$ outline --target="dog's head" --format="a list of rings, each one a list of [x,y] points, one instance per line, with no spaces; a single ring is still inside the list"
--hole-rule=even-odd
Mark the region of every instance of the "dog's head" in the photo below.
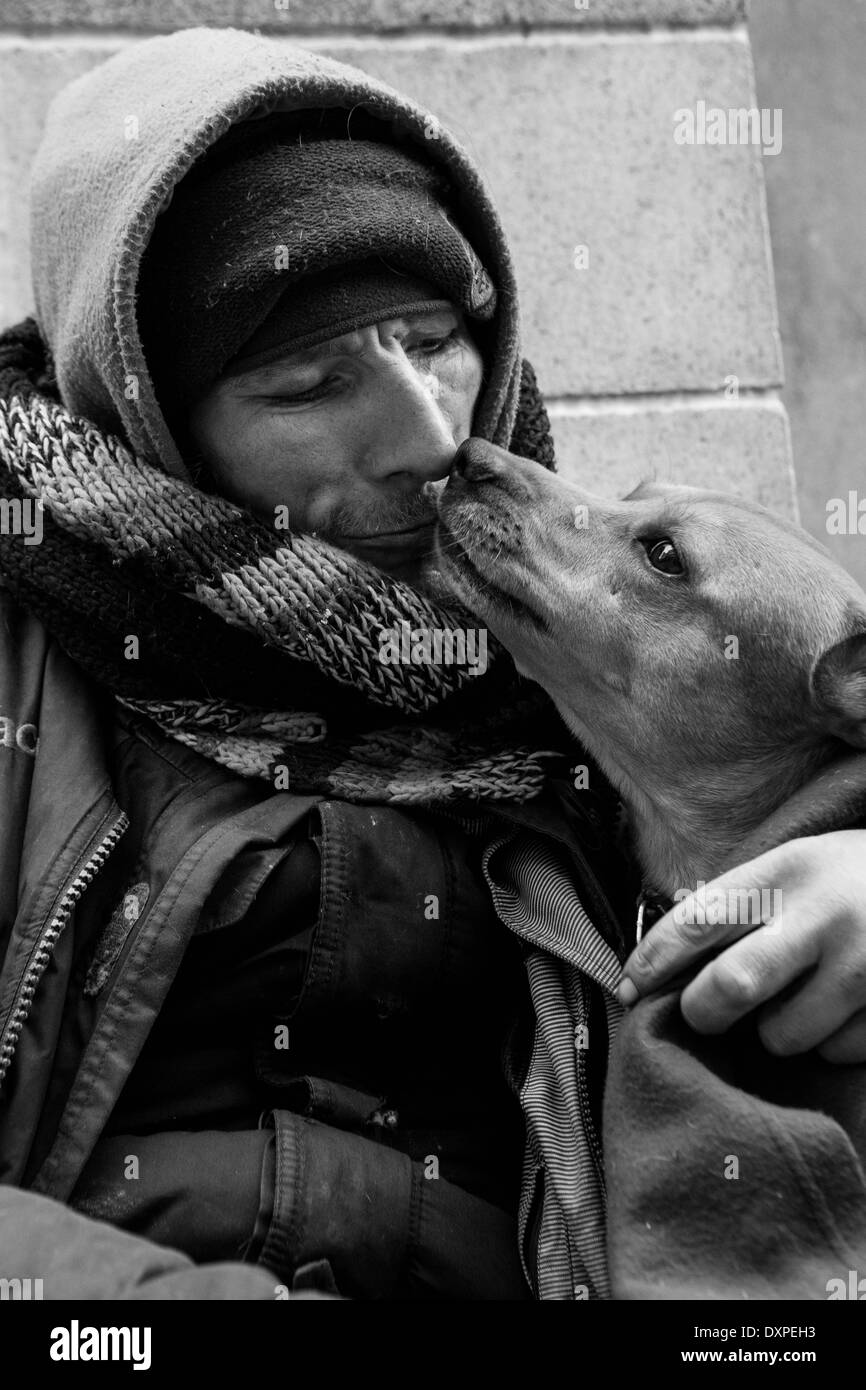
[[[642,484],[622,501],[598,497],[484,441],[471,439],[462,446],[439,502],[438,563],[444,581],[511,651],[519,669],[545,687],[572,728],[599,754],[654,760],[660,773],[721,759],[770,756],[776,748],[840,739],[866,748],[866,597],[849,575],[803,530],[736,496],[673,485]]]

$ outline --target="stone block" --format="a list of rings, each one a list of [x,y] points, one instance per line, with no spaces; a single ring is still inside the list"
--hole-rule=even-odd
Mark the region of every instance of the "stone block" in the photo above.
[[[199,25],[239,27],[291,33],[336,29],[346,30],[401,31],[433,27],[477,30],[490,27],[512,26],[522,30],[536,26],[574,27],[729,24],[742,18],[746,0],[147,0],[5,0],[2,16],[3,27],[35,28],[39,30],[107,28],[146,32],[161,32]]]
[[[603,406],[588,403],[583,406],[548,404],[559,473],[605,496],[623,497],[645,477],[731,492],[750,499],[794,521],[797,515],[787,416],[776,398],[706,401],[701,403],[641,401]]]

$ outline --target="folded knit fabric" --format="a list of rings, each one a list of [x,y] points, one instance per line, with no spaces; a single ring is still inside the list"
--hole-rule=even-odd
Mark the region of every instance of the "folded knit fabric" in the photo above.
[[[353,800],[439,804],[464,798],[524,801],[542,791],[546,769],[569,759],[570,738],[541,690],[520,678],[502,649],[489,651],[487,672],[475,676],[466,665],[384,664],[378,658],[383,631],[405,621],[413,628],[453,630],[475,626],[468,612],[441,608],[416,590],[323,541],[277,533],[243,509],[154,469],[86,421],[74,418],[58,403],[39,329],[29,320],[0,336],[0,458],[5,496],[43,504],[42,544],[26,546],[16,534],[0,535],[0,575],[5,586],[43,621],[65,651],[93,678],[175,737],[234,770],[306,794],[330,794]],[[514,447],[550,466],[552,452],[546,415],[530,365],[526,363]],[[126,659],[126,637],[137,636],[137,659]]]

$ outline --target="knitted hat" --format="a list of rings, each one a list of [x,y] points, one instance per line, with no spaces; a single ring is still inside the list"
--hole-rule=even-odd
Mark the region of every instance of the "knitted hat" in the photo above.
[[[325,126],[301,131],[272,120],[248,123],[220,141],[177,187],[169,207],[159,219],[142,261],[137,312],[144,350],[164,413],[174,429],[194,402],[230,363],[253,363],[334,337],[385,318],[451,302],[480,323],[491,319],[496,309],[496,290],[474,250],[453,219],[453,194],[447,175],[414,150],[366,139],[339,138]]]
[[[453,302],[443,290],[427,282],[388,267],[384,260],[371,258],[301,279],[285,291],[262,323],[227,364],[227,369],[257,365],[289,351],[295,351],[389,317],[448,306]]]

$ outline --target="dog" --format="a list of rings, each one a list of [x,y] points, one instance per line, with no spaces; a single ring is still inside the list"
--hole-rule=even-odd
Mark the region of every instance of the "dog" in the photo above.
[[[446,485],[439,491],[434,563],[444,587],[482,619],[511,654],[519,671],[545,688],[566,724],[600,766],[628,809],[633,845],[646,883],[659,898],[671,900],[682,887],[715,878],[733,859],[738,843],[846,745],[866,749],[866,594],[818,542],[797,526],[740,497],[691,487],[644,482],[621,501],[599,497],[485,441],[471,438],[459,448]]]

